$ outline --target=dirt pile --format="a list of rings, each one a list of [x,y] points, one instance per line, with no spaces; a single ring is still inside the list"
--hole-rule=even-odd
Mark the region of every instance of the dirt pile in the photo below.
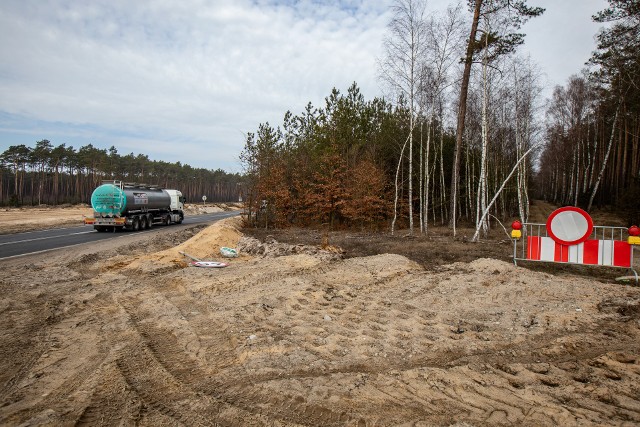
[[[221,258],[220,248],[225,247],[235,248],[240,240],[242,235],[239,229],[243,223],[240,217],[232,217],[217,222],[215,225],[207,227],[186,241],[176,246],[161,251],[138,257],[127,266],[128,269],[156,270],[171,266],[185,267],[194,258],[202,260],[216,260]]]
[[[264,243],[253,237],[247,236],[243,236],[238,243],[238,248],[241,252],[255,256],[270,257],[277,257],[289,255],[302,254],[312,255],[323,261],[334,261],[344,258],[344,250],[338,247],[328,245],[322,246],[314,245],[294,244],[281,243],[269,236]]]
[[[211,206],[193,205],[187,205],[184,210],[186,214],[193,215],[199,215],[211,213],[215,213],[222,212],[226,210],[221,207],[215,205]]]
[[[236,220],[224,220],[197,233],[188,240],[165,238],[152,244],[154,253],[146,253],[138,245],[91,253],[67,253],[26,266],[18,262],[4,263],[0,290],[0,425],[122,425],[339,426],[634,425],[640,423],[640,288],[531,271],[503,261],[487,258],[436,266],[430,270],[400,254],[382,254],[344,259],[326,254],[312,245],[284,245],[275,241],[256,242],[241,235]],[[175,262],[181,250],[199,257],[216,259],[219,246],[239,247],[241,256],[222,269],[191,268]]]
[[[222,212],[224,211],[239,210],[243,208],[243,205],[240,203],[217,203],[213,204],[186,204],[184,210],[187,215],[200,215],[205,214]]]

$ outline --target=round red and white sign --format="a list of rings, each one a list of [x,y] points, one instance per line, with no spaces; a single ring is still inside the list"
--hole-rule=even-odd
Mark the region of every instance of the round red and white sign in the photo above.
[[[191,265],[196,267],[215,268],[220,268],[228,266],[228,264],[226,263],[211,261],[193,261],[195,262],[191,262]]]
[[[593,231],[593,222],[588,213],[581,209],[576,207],[564,207],[556,210],[549,216],[546,225],[547,231],[550,237],[559,244],[566,245],[575,245],[583,242],[587,240]]]

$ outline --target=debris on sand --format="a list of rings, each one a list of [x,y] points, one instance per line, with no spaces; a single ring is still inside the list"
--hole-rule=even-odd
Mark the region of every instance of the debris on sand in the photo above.
[[[320,246],[306,245],[299,244],[294,245],[278,242],[271,238],[267,238],[264,243],[253,237],[243,236],[238,243],[238,249],[243,253],[264,257],[278,257],[290,255],[303,254],[312,255],[326,261],[333,261],[343,259],[345,254],[343,250],[339,248],[330,246],[324,248]]]

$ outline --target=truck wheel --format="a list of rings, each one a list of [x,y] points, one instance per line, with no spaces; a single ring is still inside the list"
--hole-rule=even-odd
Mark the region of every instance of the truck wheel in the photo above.
[[[170,215],[169,216],[168,214],[164,216],[163,224],[166,225],[170,225],[171,220]]]
[[[138,217],[134,217],[132,221],[132,225],[131,229],[134,231],[138,231],[140,229],[140,225]]]
[[[153,218],[151,214],[147,215],[147,228],[150,229],[152,228],[153,224]]]
[[[182,223],[184,219],[184,215],[181,213],[179,217],[179,221],[178,219],[177,224],[181,224]]]
[[[103,226],[94,226],[94,229],[98,232],[105,232],[106,230],[107,229]]]

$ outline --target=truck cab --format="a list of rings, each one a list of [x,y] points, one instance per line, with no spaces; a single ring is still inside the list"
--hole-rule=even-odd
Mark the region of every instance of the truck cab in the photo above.
[[[182,195],[181,191],[169,189],[165,190],[171,198],[171,203],[170,207],[172,211],[178,211],[182,212],[184,209],[184,203],[186,202],[186,198]]]

